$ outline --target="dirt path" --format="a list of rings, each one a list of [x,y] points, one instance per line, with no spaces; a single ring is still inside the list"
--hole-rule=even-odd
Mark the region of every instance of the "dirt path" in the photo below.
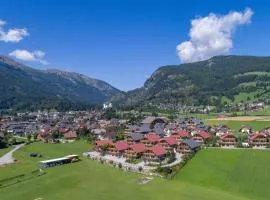
[[[21,145],[16,145],[15,148],[14,148],[10,151],[1,157],[0,158],[0,166],[3,165],[10,164],[14,162],[13,156],[13,152],[14,152],[23,146],[25,145],[23,144],[19,144]]]

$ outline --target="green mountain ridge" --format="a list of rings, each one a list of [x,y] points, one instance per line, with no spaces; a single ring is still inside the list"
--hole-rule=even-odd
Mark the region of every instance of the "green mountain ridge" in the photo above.
[[[121,94],[113,97],[112,101],[113,101],[122,106],[155,105],[164,104],[199,105],[215,105],[225,103],[237,103],[239,99],[243,96],[243,101],[249,100],[260,101],[267,101],[270,97],[270,57],[242,56],[233,56],[217,56],[207,60],[193,63],[165,66],[161,67],[154,72],[149,79],[147,79],[143,87],[135,90],[130,91],[125,94]]]
[[[13,109],[18,110],[31,108],[36,109],[49,107],[59,109],[59,105],[63,109],[82,108],[93,105],[100,104],[110,99],[114,95],[122,92],[103,81],[95,79],[76,73],[57,70],[41,70],[28,67],[13,60],[7,57],[0,56],[0,109]]]

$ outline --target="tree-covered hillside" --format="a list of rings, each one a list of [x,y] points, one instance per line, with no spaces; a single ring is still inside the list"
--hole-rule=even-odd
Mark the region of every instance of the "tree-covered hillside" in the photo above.
[[[142,88],[130,91],[125,95],[117,96],[112,99],[122,106],[137,105],[173,104],[192,105],[214,105],[232,103],[236,103],[239,101],[252,101],[256,100],[261,101],[268,101],[270,98],[270,57],[240,56],[217,56],[205,61],[193,63],[177,65],[165,66],[160,68],[153,73],[151,77],[147,80]]]
[[[113,95],[121,92],[103,81],[90,78],[80,74],[55,70],[39,70],[28,67],[14,61],[6,57],[0,57],[0,109],[33,109],[46,108],[69,109],[84,108],[90,105],[100,104],[109,99]]]

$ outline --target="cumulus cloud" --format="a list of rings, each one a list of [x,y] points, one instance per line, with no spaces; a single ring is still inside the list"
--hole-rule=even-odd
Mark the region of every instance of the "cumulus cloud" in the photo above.
[[[25,37],[29,35],[29,34],[26,28],[13,28],[8,30],[4,30],[4,26],[6,25],[6,22],[2,20],[0,20],[0,41],[7,42],[13,42],[15,43],[20,41]]]
[[[17,59],[25,61],[31,61],[38,62],[44,65],[47,65],[48,63],[47,61],[43,59],[45,55],[45,52],[39,50],[30,52],[31,51],[18,49],[16,50],[12,51],[14,52],[9,53],[9,56],[15,57]]]
[[[191,28],[189,33],[190,39],[189,41],[185,41],[178,45],[177,46],[177,53],[182,62],[186,63],[189,62],[193,62],[208,59],[211,57],[229,52],[233,45],[232,38],[232,33],[238,26],[250,23],[253,12],[249,7],[243,12],[238,12],[232,11],[225,15],[218,15],[211,13],[205,17],[201,17],[191,20]]]

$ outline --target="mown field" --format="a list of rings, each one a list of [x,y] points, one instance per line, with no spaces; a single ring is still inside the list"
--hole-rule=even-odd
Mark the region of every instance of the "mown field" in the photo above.
[[[205,150],[196,155],[176,177],[172,181],[156,178],[150,183],[141,186],[137,182],[141,175],[124,172],[118,169],[105,165],[99,164],[94,161],[83,158],[80,162],[58,167],[50,168],[45,170],[46,174],[39,177],[35,177],[17,184],[0,189],[0,200],[12,200],[16,199],[25,200],[73,200],[73,199],[124,200],[128,199],[135,200],[147,199],[160,200],[166,199],[177,200],[179,199],[184,200],[225,200],[229,199],[234,200],[268,199],[270,194],[268,188],[270,180],[270,174],[267,172],[270,167],[270,152],[266,151],[238,150],[232,151],[231,150]],[[57,157],[72,153],[76,153],[80,155],[90,147],[86,142],[77,142],[70,144],[52,144],[34,143],[23,148],[15,153],[18,163],[0,168],[0,180],[6,178],[37,169],[38,160]],[[29,158],[29,152],[40,152],[44,158]]]
[[[256,150],[232,150],[212,149],[208,149],[198,153],[176,177],[177,180],[192,183],[203,187],[220,190],[243,195],[252,199],[269,199],[270,195],[269,185],[270,177],[269,168],[270,170],[270,151]]]
[[[238,132],[241,127],[242,126],[246,125],[251,126],[254,131],[258,131],[266,127],[270,127],[270,121],[258,121],[240,120],[232,120],[218,119],[212,119],[210,120],[205,120],[205,123],[209,125],[226,125],[230,128],[236,132]]]

